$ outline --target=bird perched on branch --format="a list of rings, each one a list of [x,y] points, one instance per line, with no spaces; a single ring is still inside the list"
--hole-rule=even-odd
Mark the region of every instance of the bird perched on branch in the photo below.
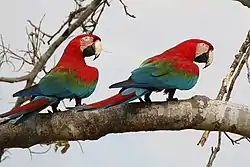
[[[31,96],[31,102],[22,106],[15,108],[8,112],[0,115],[0,122],[5,122],[11,119],[14,119],[21,116],[15,123],[16,125],[26,120],[31,116],[36,114],[47,107],[51,106],[53,112],[58,112],[57,108],[60,101],[66,98],[75,99],[76,105],[81,105],[81,99],[89,97],[94,91],[96,87],[98,80],[98,69],[94,67],[88,66],[85,61],[85,58],[95,55],[94,60],[98,58],[102,50],[101,40],[98,36],[91,34],[83,34],[76,37],[69,42],[64,51],[62,56],[56,66],[47,74],[40,80],[38,84],[25,89],[19,91],[14,94],[13,93],[13,97],[22,96]]]
[[[121,88],[118,94],[104,100],[81,107],[86,110],[92,110],[96,109],[105,108],[112,106],[123,103],[127,103],[138,98],[142,101],[141,96],[145,96],[144,97],[145,102],[151,102],[150,98],[150,94],[154,91],[158,92],[164,90],[164,93],[168,94],[168,101],[179,100],[173,97],[177,89],[182,90],[188,90],[194,87],[198,80],[199,74],[199,67],[193,62],[205,63],[204,69],[212,63],[213,59],[213,52],[214,48],[212,44],[204,40],[198,39],[190,39],[185,41],[184,41],[158,55],[152,57],[144,61],[138,68],[133,71],[131,75],[127,80],[113,84],[108,88]]]

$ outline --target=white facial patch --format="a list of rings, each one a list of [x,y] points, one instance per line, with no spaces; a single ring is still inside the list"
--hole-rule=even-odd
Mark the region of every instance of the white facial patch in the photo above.
[[[101,53],[103,49],[102,50],[102,45],[100,40],[96,40],[94,44],[95,50],[95,55],[100,55],[100,53]]]
[[[209,48],[210,47],[206,44],[204,43],[201,43],[197,44],[196,50],[195,57],[197,57],[203,54],[204,53],[208,52]]]

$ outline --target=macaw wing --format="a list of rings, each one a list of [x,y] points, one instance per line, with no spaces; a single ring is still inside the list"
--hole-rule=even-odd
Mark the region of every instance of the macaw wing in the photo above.
[[[87,96],[92,93],[96,86],[96,82],[89,83],[85,83],[83,78],[80,81],[79,77],[78,79],[74,73],[75,72],[71,72],[68,70],[54,70],[56,71],[52,71],[43,78],[41,80],[38,85],[39,85],[39,88],[42,93],[43,94],[49,96],[53,96],[61,98],[68,98],[76,96],[83,97]]]
[[[63,76],[58,72],[51,71],[51,72],[47,74],[47,75],[42,78],[38,84],[39,89],[42,94],[46,96],[53,96],[61,98],[61,97],[65,97],[72,96],[72,92],[69,90],[69,86],[71,85],[67,85],[66,78],[68,78],[69,77],[64,78],[62,78],[66,76]]]
[[[192,88],[196,83],[198,79],[198,73],[191,72],[193,71],[197,71],[199,70],[197,65],[192,62],[183,60],[168,60],[164,59],[166,60],[150,61],[144,62],[141,66],[132,72],[131,79],[134,83],[135,84],[137,84],[137,87],[146,88],[171,89],[179,89],[184,90]]]

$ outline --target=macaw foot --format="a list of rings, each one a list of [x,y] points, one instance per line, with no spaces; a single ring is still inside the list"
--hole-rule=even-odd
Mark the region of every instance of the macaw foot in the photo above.
[[[174,98],[174,95],[176,91],[176,89],[165,89],[164,92],[166,94],[168,94],[168,99],[167,97],[166,101],[178,101],[178,98]]]
[[[178,101],[178,98],[167,98],[166,100],[167,102],[170,101]]]
[[[52,109],[53,113],[61,112],[61,110],[59,109]]]
[[[51,110],[47,110],[48,112],[52,114],[53,113],[62,112],[60,111],[62,110],[58,109],[57,108],[59,104],[60,103],[55,103],[51,105],[52,111]]]
[[[84,106],[88,104],[84,103],[81,103],[83,104],[76,104],[75,107],[80,106]]]
[[[53,114],[54,113],[61,112],[61,110],[59,109],[51,109],[53,110],[48,110],[47,109],[48,113]]]
[[[144,99],[145,102],[147,103],[151,103],[152,102],[149,96],[145,96]]]
[[[49,114],[53,114],[53,113],[51,110],[47,110],[47,111]]]
[[[145,102],[141,97],[139,98],[140,102],[144,103]]]
[[[151,103],[152,102],[150,98],[150,96],[152,92],[150,92],[144,95],[144,101],[147,103]]]

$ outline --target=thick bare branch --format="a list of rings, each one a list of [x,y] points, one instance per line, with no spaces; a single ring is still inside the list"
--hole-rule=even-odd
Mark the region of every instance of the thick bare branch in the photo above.
[[[250,107],[217,100],[212,100],[204,96],[194,96],[193,98],[176,102],[156,102],[151,104],[139,103],[135,103],[115,106],[105,110],[80,112],[75,112],[76,109],[69,111],[52,114],[40,114],[32,120],[29,120],[23,124],[13,127],[13,121],[0,126],[0,133],[2,137],[0,139],[0,148],[8,148],[19,147],[26,148],[36,144],[49,143],[52,141],[65,140],[95,140],[110,133],[118,133],[144,131],[169,130],[195,129],[199,130],[222,131],[230,132],[245,136],[250,137],[250,131],[249,127],[250,123]]]

